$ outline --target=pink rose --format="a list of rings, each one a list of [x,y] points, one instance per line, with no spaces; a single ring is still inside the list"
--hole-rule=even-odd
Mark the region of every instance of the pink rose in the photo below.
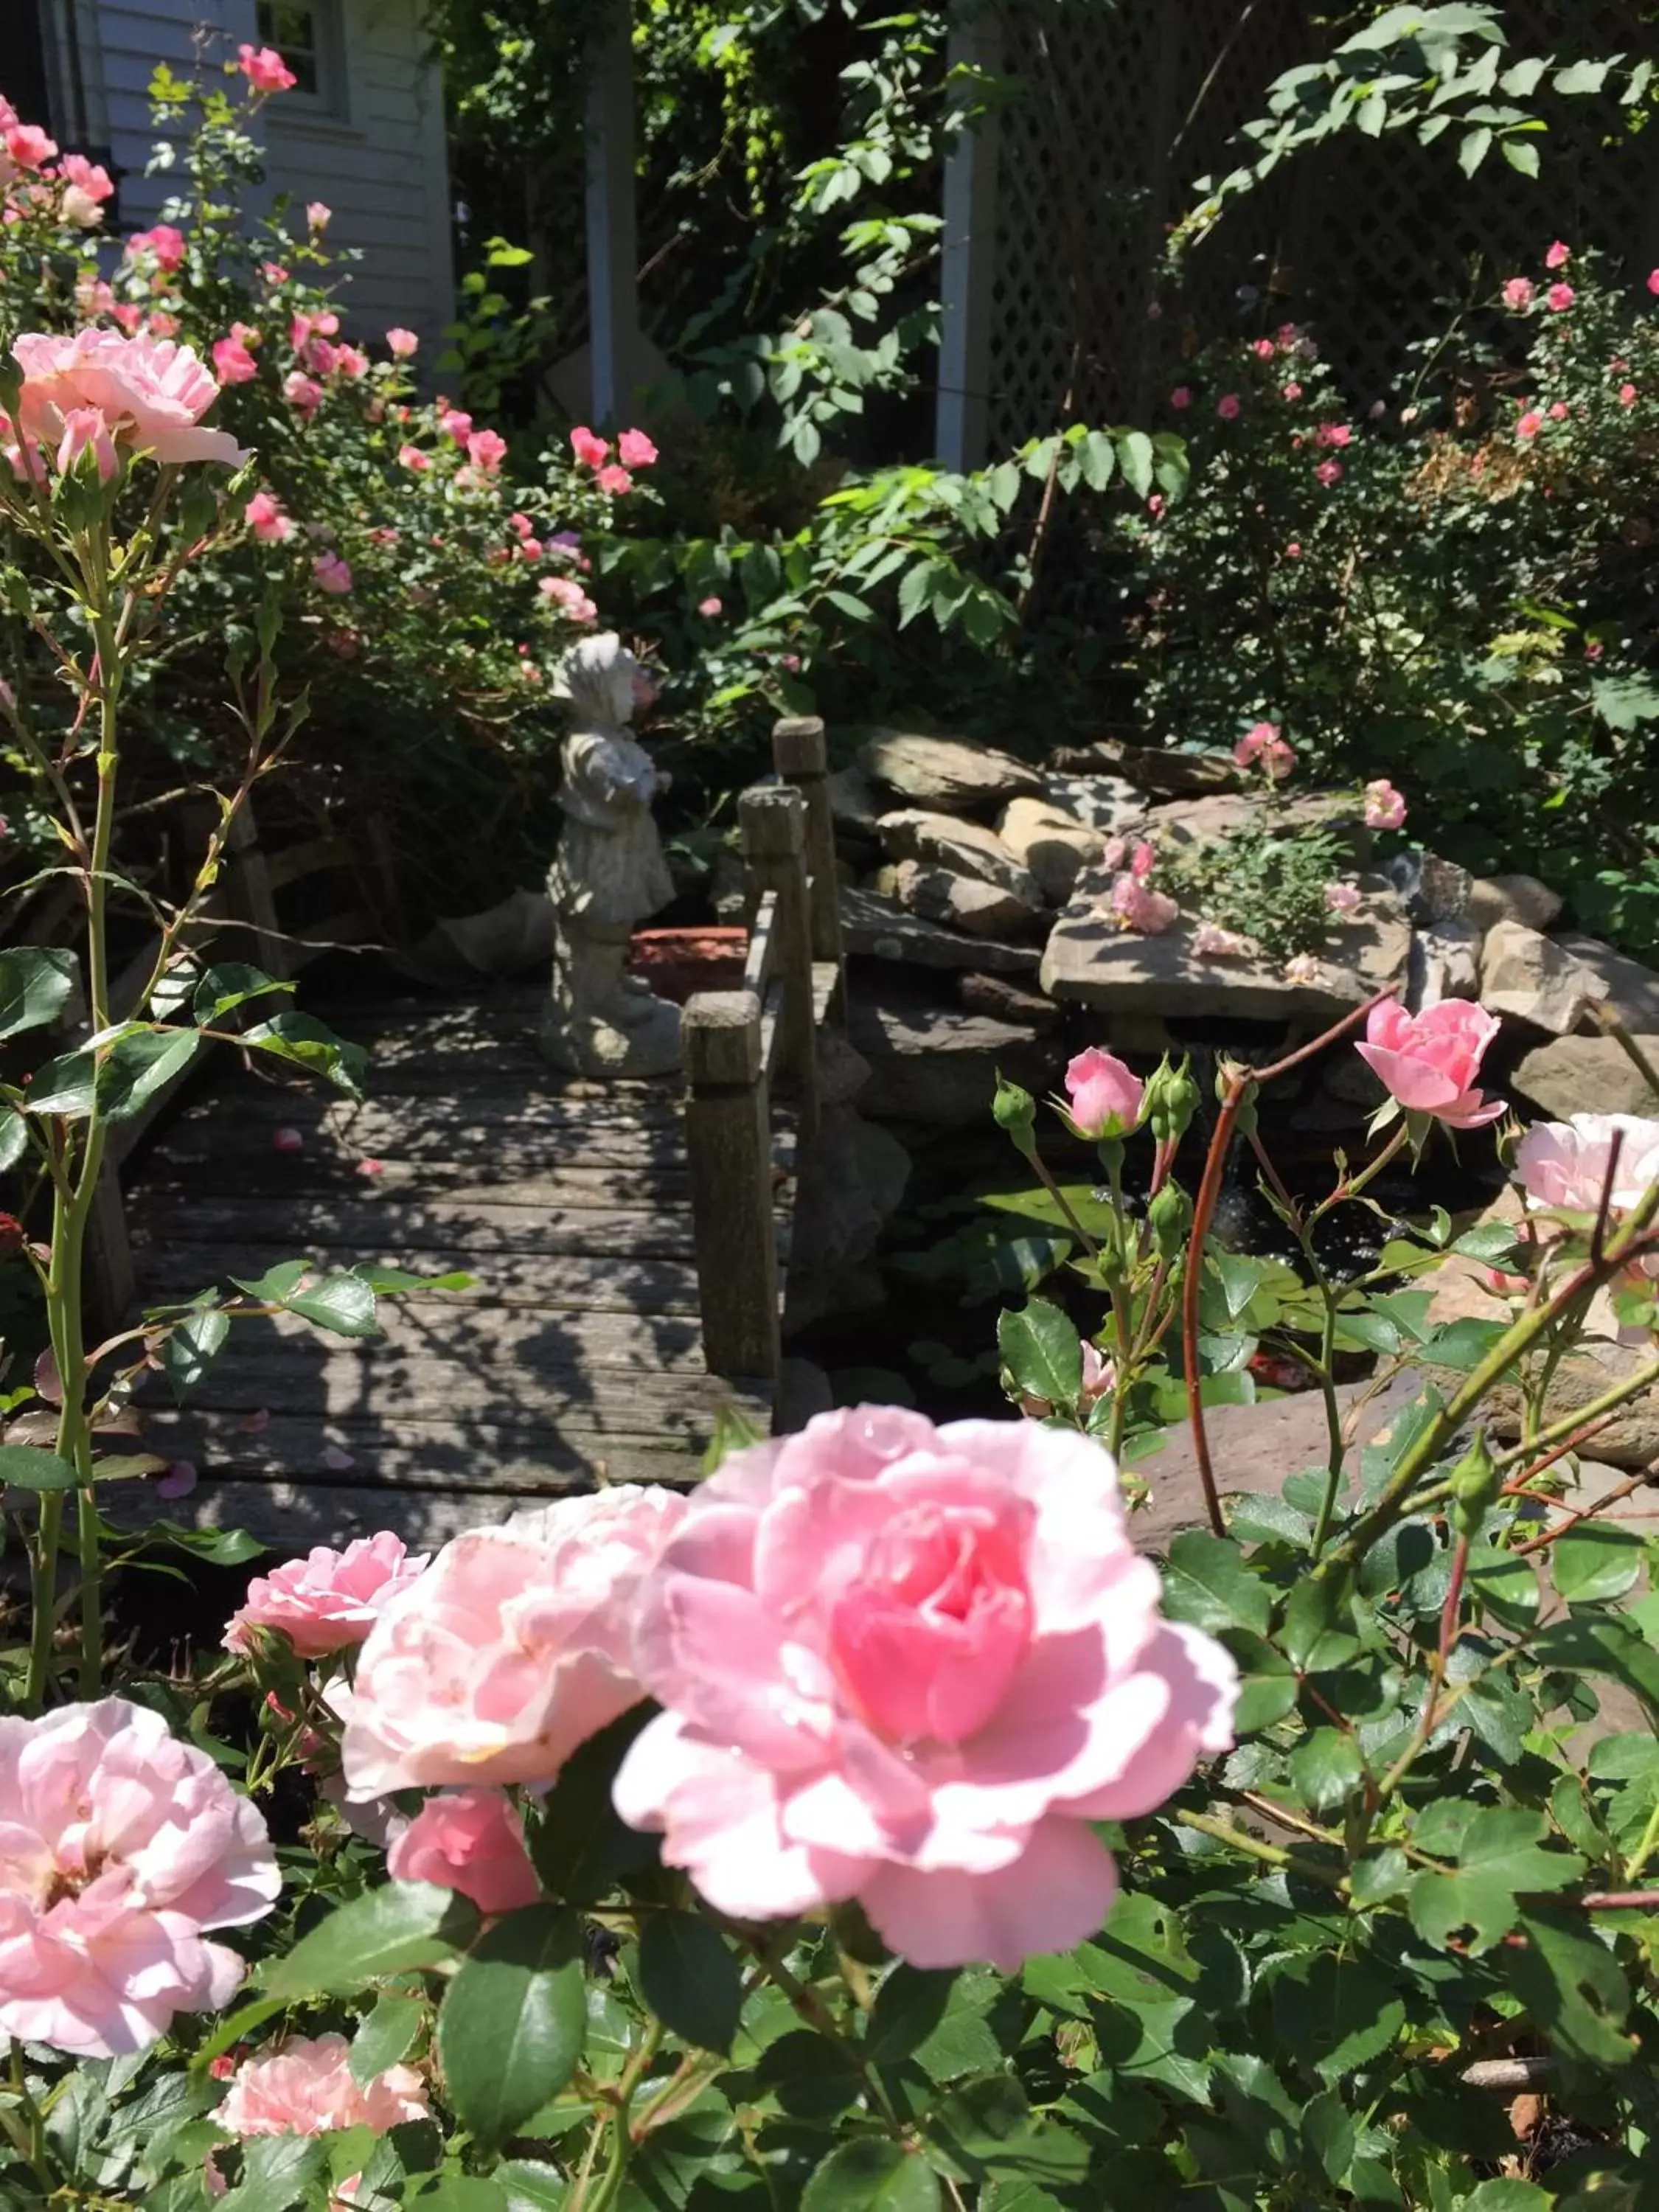
[[[664,1860],[684,1869],[715,1909],[746,1921],[792,1916],[854,1897],[890,1946],[918,1966],[945,1968],[985,1959],[1010,1972],[1032,1954],[1069,1948],[1100,1928],[1116,1888],[1114,1863],[1088,1823],[1147,1814],[1187,1779],[1200,1753],[1229,1749],[1238,1678],[1231,1656],[1199,1631],[1161,1620],[1158,1574],[1128,1542],[1112,1462],[1092,1440],[1024,1422],[966,1421],[940,1428],[901,1408],[865,1407],[817,1417],[802,1433],[738,1452],[689,1498],[682,1525],[640,1592],[633,1650],[641,1680],[665,1709],[635,1741],[615,1782],[615,1804],[630,1826],[664,1832]]]
[[[92,204],[100,204],[113,196],[114,185],[106,169],[78,152],[64,155],[59,165],[60,173],[70,187],[82,193]]]
[[[392,1843],[387,1858],[388,1871],[397,1880],[426,1881],[461,1893],[486,1914],[499,1914],[538,1902],[541,1893],[538,1876],[526,1852],[520,1815],[502,1790],[497,1789],[462,1789],[434,1795]]]
[[[1576,297],[1574,288],[1566,283],[1558,283],[1549,288],[1546,295],[1547,306],[1553,311],[1559,313],[1571,307]]]
[[[1317,447],[1342,448],[1349,445],[1353,434],[1352,425],[1327,422],[1320,424],[1316,431],[1314,441]]]
[[[1110,895],[1111,911],[1120,927],[1147,934],[1159,934],[1167,931],[1179,916],[1179,907],[1171,897],[1152,889],[1129,872],[1117,876]]]
[[[400,465],[413,472],[419,473],[429,471],[432,465],[431,458],[421,449],[411,443],[405,442],[399,449],[397,459]]]
[[[295,76],[286,65],[279,53],[269,47],[257,49],[245,42],[238,47],[238,64],[255,94],[265,94],[282,92],[292,88],[297,82]]]
[[[718,596],[710,594],[698,603],[696,611],[699,615],[710,619],[719,617],[722,611],[722,601]]]
[[[214,368],[222,384],[237,384],[251,380],[258,374],[258,363],[241,337],[233,335],[216,341],[212,349]]]
[[[601,468],[598,471],[595,480],[598,488],[605,493],[614,495],[623,495],[633,489],[633,479],[627,469],[614,464]]]
[[[100,481],[107,483],[118,472],[119,462],[110,428],[101,412],[94,408],[72,410],[65,416],[64,434],[54,460],[59,475],[68,474],[85,453],[91,453]]]
[[[1323,898],[1327,909],[1335,914],[1345,915],[1353,912],[1361,903],[1362,895],[1357,886],[1345,882],[1331,881],[1324,885]]]
[[[1070,1103],[1068,1118],[1079,1135],[1091,1140],[1118,1138],[1134,1129],[1139,1119],[1145,1085],[1120,1059],[1100,1048],[1090,1048],[1073,1058],[1066,1068],[1065,1085]]]
[[[268,542],[280,542],[293,535],[294,525],[273,495],[261,489],[244,507],[245,519],[257,538]],[[290,1132],[297,1139],[299,1132]],[[292,1149],[301,1149],[297,1142]]]
[[[110,2057],[143,2050],[166,2032],[175,2013],[222,2008],[242,1980],[243,1961],[228,1948],[203,1940],[203,1930],[254,1922],[270,1910],[282,1882],[261,1814],[236,1793],[205,1753],[173,1739],[160,1715],[118,1698],[64,1706],[38,1720],[0,1717],[0,2033],[83,2057]]]
[[[1647,288],[1651,294],[1659,295],[1659,268],[1656,268],[1649,273],[1646,282]]]
[[[1364,821],[1368,827],[1388,830],[1397,830],[1402,826],[1407,817],[1407,804],[1403,797],[1387,779],[1379,778],[1366,783],[1364,793]]]
[[[629,469],[649,465],[659,459],[659,449],[648,435],[635,428],[622,432],[617,442],[618,459]]]
[[[308,227],[313,233],[319,233],[326,229],[331,219],[331,209],[328,204],[320,201],[307,203],[306,212]]]
[[[321,590],[331,595],[342,596],[350,592],[354,586],[353,573],[347,561],[331,550],[325,550],[314,556],[312,564],[313,577]]]
[[[1516,434],[1521,441],[1528,441],[1536,436],[1543,425],[1544,417],[1538,410],[1528,409],[1518,419],[1516,427]]]
[[[1617,396],[1620,404],[1626,407],[1634,404],[1638,397],[1638,389],[1632,383],[1626,382],[1620,386]]]
[[[1570,411],[1565,402],[1558,401],[1551,404],[1547,411],[1551,419],[1559,421],[1567,419]]]
[[[1241,401],[1237,394],[1228,393],[1222,396],[1217,405],[1217,414],[1221,419],[1230,421],[1237,419],[1241,412]]]
[[[399,359],[411,358],[418,349],[420,341],[417,334],[402,326],[395,326],[387,330],[386,336],[386,344],[392,356]]]
[[[628,1485],[560,1500],[536,1516],[538,1526],[472,1530],[442,1548],[420,1582],[390,1601],[362,1649],[347,1711],[342,1757],[350,1796],[361,1800],[409,1787],[550,1780],[576,1746],[635,1705],[642,1694],[629,1659],[629,1626],[639,1581],[685,1510],[683,1498],[665,1489]]]
[[[1286,402],[1293,404],[1301,398],[1304,386],[1293,380],[1285,384],[1282,388],[1282,396]]]
[[[1193,394],[1190,387],[1183,385],[1174,388],[1170,396],[1170,405],[1177,411],[1189,408],[1192,403]]]
[[[545,576],[539,580],[538,589],[573,622],[587,623],[595,619],[598,611],[595,603],[574,580],[561,576]]]
[[[605,464],[610,451],[609,441],[600,439],[586,426],[575,426],[569,435],[574,456],[577,463],[597,470]]]
[[[1510,310],[1519,312],[1529,306],[1534,295],[1534,286],[1530,279],[1517,275],[1507,281],[1502,288],[1503,303]]]
[[[1316,956],[1307,952],[1301,952],[1292,956],[1285,963],[1284,972],[1286,981],[1298,987],[1312,986],[1319,981],[1320,964]]]
[[[488,474],[493,474],[498,470],[507,451],[507,441],[497,433],[488,429],[473,433],[467,438],[466,447],[470,462]]]
[[[325,394],[322,387],[314,379],[300,370],[294,370],[284,378],[283,387],[283,398],[307,421],[321,403]]]
[[[343,2034],[331,2033],[316,2038],[292,2037],[276,2052],[246,2060],[235,2069],[228,2094],[211,2116],[227,2131],[243,2138],[292,2134],[307,2137],[363,2124],[382,2134],[402,2124],[429,2117],[428,2094],[420,2073],[407,2065],[393,2066],[360,2086],[349,2067],[349,2046]]]
[[[1143,839],[1136,842],[1129,856],[1129,871],[1137,881],[1144,883],[1152,872],[1157,864],[1157,857],[1154,847],[1147,841]]]
[[[1259,360],[1270,361],[1275,356],[1276,349],[1273,341],[1264,337],[1252,343],[1250,350]]]
[[[129,259],[137,259],[146,254],[150,255],[163,271],[171,273],[180,266],[185,258],[187,242],[180,231],[170,225],[160,224],[149,230],[132,234],[126,241],[125,252]]]
[[[369,368],[368,356],[359,349],[348,343],[341,343],[333,349],[333,367],[335,373],[354,381],[362,378]]]
[[[1289,775],[1295,763],[1294,749],[1282,738],[1279,726],[1264,720],[1252,726],[1234,747],[1232,757],[1235,764],[1243,769],[1258,763],[1271,780],[1279,781]]]
[[[1596,1214],[1611,1179],[1608,1203],[1616,1212],[1636,1205],[1659,1178],[1659,1121],[1626,1115],[1579,1113],[1563,1122],[1542,1121],[1528,1130],[1516,1155],[1516,1175],[1529,1206]]]
[[[226,1650],[244,1654],[250,1649],[247,1629],[259,1627],[281,1631],[301,1658],[314,1659],[362,1643],[390,1597],[417,1578],[426,1565],[425,1556],[409,1557],[401,1539],[387,1531],[351,1541],[343,1552],[315,1547],[305,1559],[291,1562],[250,1583],[246,1601],[228,1622],[222,1641]]]
[[[1317,465],[1314,471],[1316,479],[1323,485],[1329,488],[1340,481],[1344,472],[1342,465],[1335,460],[1328,459]]]
[[[1191,949],[1198,957],[1242,957],[1251,951],[1250,941],[1243,935],[1206,920],[1200,922],[1194,933]]]
[[[1501,1100],[1487,1101],[1475,1085],[1483,1055],[1501,1026],[1497,1017],[1474,1002],[1448,999],[1413,1017],[1393,1000],[1376,1005],[1368,1017],[1365,1042],[1355,1047],[1402,1109],[1428,1115],[1455,1127],[1475,1127],[1497,1119],[1506,1110]]]
[[[1557,240],[1548,248],[1544,258],[1546,268],[1553,270],[1565,266],[1571,258],[1571,248],[1563,241]]]
[[[464,447],[472,434],[473,418],[470,413],[458,409],[442,408],[438,416],[438,426],[441,432],[447,435],[459,447]]]
[[[24,435],[51,446],[62,441],[66,416],[76,409],[95,409],[101,414],[117,445],[167,463],[213,461],[238,465],[250,458],[228,432],[197,427],[220,388],[191,349],[142,335],[128,337],[106,330],[82,329],[72,339],[37,334],[19,336],[11,351],[24,376],[16,408],[17,426]]]

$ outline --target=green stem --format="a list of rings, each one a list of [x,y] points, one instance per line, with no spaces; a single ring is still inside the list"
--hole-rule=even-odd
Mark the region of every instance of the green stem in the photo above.
[[[1625,1877],[1632,1886],[1656,1851],[1659,1851],[1659,1805],[1656,1805],[1648,1820],[1641,1840],[1634,1854],[1626,1864]]]
[[[1311,1236],[1304,1238],[1304,1254],[1313,1273],[1323,1308],[1317,1373],[1324,1404],[1328,1433],[1328,1463],[1326,1479],[1310,1541],[1311,1557],[1317,1561],[1328,1539],[1343,1479],[1345,1447],[1340,1411],[1333,1373],[1338,1302],[1313,1254]]]

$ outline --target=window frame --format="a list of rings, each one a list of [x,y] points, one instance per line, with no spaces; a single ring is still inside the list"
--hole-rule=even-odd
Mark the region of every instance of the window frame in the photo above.
[[[314,41],[310,50],[315,64],[317,90],[311,93],[296,85],[283,95],[277,114],[293,120],[348,125],[352,122],[344,31],[343,0],[260,0],[256,13],[259,40],[282,51],[282,40],[264,27],[268,6],[273,13],[284,7],[302,10],[312,18]]]

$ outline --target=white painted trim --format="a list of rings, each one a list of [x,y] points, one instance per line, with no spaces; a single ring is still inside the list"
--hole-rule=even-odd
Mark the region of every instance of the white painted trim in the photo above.
[[[635,381],[639,331],[635,213],[631,0],[611,0],[611,15],[592,46],[586,121],[586,208],[591,362],[591,411],[595,424],[618,421]]]
[[[945,467],[964,472],[986,462],[992,288],[994,273],[999,129],[994,109],[971,128],[961,131],[946,161],[942,193],[941,318],[934,438],[938,456]],[[947,49],[947,66],[997,70],[1001,54],[1001,26],[990,8],[981,8],[971,21],[953,25]]]

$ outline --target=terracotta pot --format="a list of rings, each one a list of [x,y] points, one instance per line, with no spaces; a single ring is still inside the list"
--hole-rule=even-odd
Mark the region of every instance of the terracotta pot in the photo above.
[[[629,963],[631,971],[646,981],[659,996],[682,1005],[696,991],[740,988],[749,934],[743,927],[697,926],[635,932],[631,941]]]

